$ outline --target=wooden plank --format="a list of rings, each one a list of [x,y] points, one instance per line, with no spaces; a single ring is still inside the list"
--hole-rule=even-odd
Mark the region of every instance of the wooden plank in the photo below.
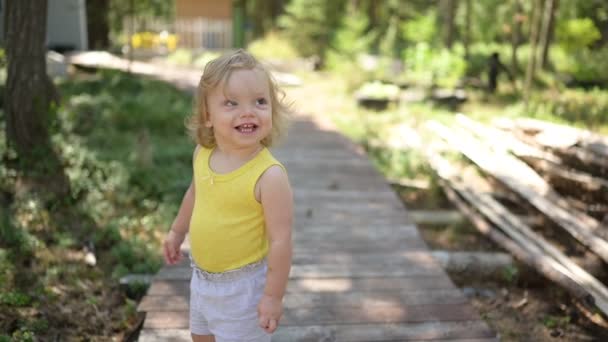
[[[273,336],[272,342],[285,341],[335,341],[354,342],[365,341],[369,342],[378,341],[428,341],[447,340],[455,342],[463,339],[478,338],[495,339],[495,335],[482,321],[467,321],[463,322],[435,322],[388,324],[369,324],[319,325],[304,327],[296,326],[280,327]]]
[[[475,311],[470,305],[456,304],[440,304],[404,306],[396,303],[376,304],[362,303],[361,307],[356,309],[349,307],[297,308],[289,308],[284,311],[284,315],[281,321],[281,326],[291,326],[349,324],[390,323],[410,323],[450,321],[462,322],[479,319]],[[160,329],[169,329],[188,328],[189,312],[185,310],[178,311],[157,311],[147,312],[143,328]]]
[[[305,203],[326,203],[332,201],[342,202],[355,201],[362,203],[386,203],[389,205],[394,204],[394,200],[399,200],[394,191],[387,185],[386,188],[375,191],[359,191],[343,190],[339,191],[312,189],[308,189],[298,188],[294,189],[294,198],[296,202]]]
[[[347,342],[406,341],[461,342],[498,342],[498,339],[492,331],[488,329],[485,323],[480,321],[468,321],[464,322],[434,322],[390,324],[335,325],[320,325],[303,327],[297,326],[284,327],[280,326],[272,337],[272,342],[297,342],[342,341]],[[191,342],[190,332],[184,329],[147,329],[140,334],[139,341],[144,342],[163,342],[167,341],[182,342]]]
[[[408,290],[394,291],[389,292],[351,291],[336,295],[336,293],[321,293],[313,292],[291,293],[284,298],[284,309],[322,308],[343,307],[349,307],[354,310],[358,310],[365,306],[383,305],[388,304],[402,306],[440,304],[465,304],[468,300],[464,296],[460,290],[453,288],[451,289],[420,289],[412,291]],[[169,303],[172,311],[187,311],[189,307],[189,301],[188,296],[179,295],[173,296],[152,296],[148,295],[141,302],[138,307],[138,311],[150,312],[157,311],[166,311]]]
[[[414,322],[437,321],[462,321],[479,319],[474,309],[470,305],[456,304],[443,304],[421,305],[404,306],[397,303],[373,304],[363,303],[362,307],[355,310],[349,307],[307,308],[297,308],[286,310],[284,316],[283,325],[306,325],[329,324],[351,324],[374,323],[395,323]]]
[[[402,241],[392,241],[383,243],[380,241],[373,243],[362,241],[356,243],[346,244],[341,244],[337,245],[333,242],[314,242],[318,245],[307,245],[303,246],[297,243],[294,247],[294,254],[298,254],[310,252],[322,253],[323,252],[347,252],[355,254],[366,253],[373,249],[398,249],[402,248],[414,251],[420,250],[425,251],[429,249],[425,242],[420,239],[409,240],[411,239],[406,239]]]
[[[450,288],[454,286],[450,279],[444,272],[431,275],[408,276],[402,277],[380,277],[374,278],[370,277],[364,278],[310,278],[290,279],[287,289],[288,293],[310,292],[310,291],[319,293],[324,292],[330,292],[339,294],[346,293],[350,291],[374,291],[385,292],[424,289],[443,289]]]
[[[367,177],[366,181],[361,181],[361,177],[354,175],[344,175],[340,176],[336,174],[321,178],[307,178],[301,177],[296,173],[294,174],[290,173],[291,185],[296,188],[299,187],[311,189],[323,189],[335,191],[339,190],[356,191],[374,191],[382,187],[387,185],[386,180],[379,177],[371,178],[373,177]]]
[[[455,288],[449,277],[444,272],[427,276],[401,277],[359,278],[329,278],[291,279],[288,284],[287,291],[288,294],[293,293],[312,292],[321,293],[337,293],[377,291],[381,292],[402,291],[413,291],[417,289],[430,289],[428,290]],[[165,295],[170,296],[174,295],[187,294],[190,286],[189,281],[183,280],[162,280],[160,279],[153,282],[147,292],[147,295],[158,296]]]
[[[293,230],[294,234],[327,235],[334,235],[344,233],[358,235],[369,235],[376,234],[382,236],[397,236],[414,238],[420,236],[416,226],[409,224],[378,224],[370,227],[368,224],[355,223],[351,224],[331,224],[305,225],[307,224],[296,225]]]
[[[457,223],[463,221],[464,219],[463,215],[459,211],[453,210],[412,210],[407,212],[416,224],[437,225],[444,225]]]
[[[294,263],[291,269],[290,278],[325,278],[348,277],[380,277],[384,276],[397,277],[424,275],[432,275],[442,270],[435,260],[424,263],[408,263],[388,262],[385,264],[371,263],[346,265],[334,264],[309,264],[303,265]],[[190,279],[192,272],[190,268],[182,267],[165,267],[155,278],[155,280],[185,280]]]
[[[317,230],[310,232],[305,229],[301,229],[293,233],[293,240],[295,243],[302,242],[309,242],[324,241],[345,244],[356,244],[360,242],[379,243],[387,242],[387,239],[392,239],[400,243],[407,244],[409,239],[420,239],[417,231],[400,231],[396,229],[377,229],[371,228],[367,230],[355,230],[349,231],[347,224],[331,231],[327,231]]]
[[[459,133],[458,129],[453,128],[449,129],[437,122],[432,122],[429,127],[447,141],[451,147],[458,149],[471,160],[487,172],[501,181],[526,199],[535,207],[561,227],[580,242],[589,248],[604,260],[608,262],[608,242],[595,234],[599,227],[599,223],[591,217],[577,210],[559,203],[565,202],[537,173],[520,160],[506,154],[495,153],[491,154],[483,148],[483,144],[464,133]]]
[[[160,280],[160,279],[153,282],[150,286],[145,296],[165,296],[186,295],[190,292],[190,282],[183,280]]]

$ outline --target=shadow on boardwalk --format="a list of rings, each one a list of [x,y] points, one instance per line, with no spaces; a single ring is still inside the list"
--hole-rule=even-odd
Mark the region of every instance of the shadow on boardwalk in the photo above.
[[[273,341],[402,341],[406,340],[445,341],[496,341],[495,334],[481,319],[433,258],[397,196],[357,146],[336,132],[321,128],[322,124],[302,115],[295,122],[285,143],[272,151],[287,167],[295,195],[294,259],[285,301],[285,313],[279,329],[273,336]],[[139,341],[189,341],[188,320],[188,290],[191,271],[187,262],[176,266],[162,268],[155,277],[147,294],[137,309],[147,314]]]

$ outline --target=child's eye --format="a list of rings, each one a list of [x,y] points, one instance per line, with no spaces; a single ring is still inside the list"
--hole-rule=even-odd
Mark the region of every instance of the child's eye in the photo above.
[[[230,100],[226,100],[224,103],[224,105],[230,107],[235,106],[238,104],[234,101]]]
[[[256,104],[259,105],[266,105],[268,103],[266,99],[264,98],[260,98],[256,100]]]

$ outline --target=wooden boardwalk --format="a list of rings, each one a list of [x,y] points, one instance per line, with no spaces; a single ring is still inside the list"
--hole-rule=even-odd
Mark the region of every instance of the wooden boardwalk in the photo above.
[[[285,313],[279,329],[273,336],[274,341],[498,341],[496,334],[480,318],[459,289],[455,287],[446,274],[434,260],[399,199],[363,153],[345,138],[331,130],[323,130],[312,120],[302,117],[296,121],[285,144],[274,150],[275,155],[287,166],[295,195],[294,259],[285,302]],[[186,261],[182,265],[162,268],[155,278],[148,292],[137,309],[147,314],[139,341],[189,341],[188,320],[188,288],[191,271]]]

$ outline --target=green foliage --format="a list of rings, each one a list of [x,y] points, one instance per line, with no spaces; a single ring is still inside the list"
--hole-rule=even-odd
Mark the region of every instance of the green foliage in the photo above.
[[[361,12],[350,7],[348,15],[343,17],[341,24],[334,37],[332,44],[332,50],[342,57],[354,60],[359,54],[368,52],[375,35],[375,31],[366,32],[369,23],[367,17]]]
[[[32,300],[31,297],[26,294],[16,291],[10,291],[8,292],[0,293],[0,305],[4,305],[16,307],[24,307],[30,304]]]
[[[519,269],[515,266],[505,266],[503,270],[503,278],[509,283],[515,283],[519,278],[519,273],[520,275]]]
[[[401,34],[399,24],[399,19],[396,15],[392,15],[389,20],[389,23],[386,32],[381,37],[379,44],[379,51],[382,56],[391,57],[398,57],[401,47]]]
[[[118,278],[129,273],[133,273],[154,274],[161,266],[159,258],[151,258],[148,256],[156,254],[157,246],[151,246],[145,241],[141,240],[136,237],[126,240],[122,239],[118,244],[111,248],[111,256],[116,260],[120,262],[120,267],[115,268],[112,276]]]
[[[247,48],[253,55],[262,60],[290,60],[298,58],[298,54],[291,42],[280,33],[275,31],[271,31],[264,36],[263,38],[255,40],[249,44]]]
[[[284,31],[287,38],[296,43],[295,47],[303,57],[316,56],[323,58],[335,31],[339,25],[346,1],[342,0],[331,1],[317,0],[291,0],[285,9],[285,14],[279,18],[279,25]]]
[[[403,23],[401,28],[404,38],[409,42],[415,43],[414,45],[418,43],[431,43],[435,41],[437,36],[437,27],[436,23],[437,19],[436,11],[429,11],[424,14],[418,15],[413,18],[408,20]]]
[[[409,48],[404,51],[404,62],[406,66],[405,70],[406,78],[414,80],[421,83],[434,83],[446,87],[454,87],[466,73],[467,64],[463,57],[461,52],[456,49],[452,51],[445,49],[438,51],[433,49],[426,43],[418,43],[415,47]]]
[[[349,90],[353,90],[357,88],[372,77],[372,72],[361,67],[359,60],[361,56],[369,51],[377,33],[373,30],[366,32],[368,24],[367,16],[360,12],[349,6],[349,13],[343,17],[341,25],[335,35],[332,44],[332,48],[326,53],[326,64],[328,69],[344,78]]]
[[[559,44],[563,45],[567,51],[571,52],[588,47],[602,37],[601,34],[591,19],[587,18],[581,18],[579,19],[572,19],[558,22],[557,25],[556,34]]]
[[[562,316],[548,315],[547,315],[542,318],[543,326],[544,324],[547,328],[552,329],[566,326],[571,322],[571,318],[567,315]]]
[[[80,208],[104,228],[95,231],[95,244],[102,247],[110,248],[129,236],[143,235],[147,246],[155,246],[157,242],[150,243],[156,229],[165,229],[172,214],[170,210],[159,210],[159,201],[177,202],[189,182],[192,147],[186,136],[183,121],[190,109],[190,100],[174,89],[158,82],[134,79],[126,75],[114,73],[103,73],[98,80],[75,84],[63,84],[63,92],[68,94],[67,105],[62,111],[63,121],[72,122],[64,127],[72,133],[55,136],[55,141],[62,146],[66,167],[72,186],[72,196],[78,200]],[[134,248],[142,251],[137,256],[137,262],[130,259],[124,262],[119,258],[121,254],[113,254],[112,264],[121,270],[118,274],[140,271],[153,272],[158,266],[155,250],[129,243],[121,249]],[[102,84],[109,84],[113,87],[102,88]],[[80,125],[79,121],[88,122],[88,125]],[[127,92],[133,96],[124,96]]]
[[[552,116],[560,119],[566,122],[574,123],[590,127],[595,127],[608,124],[608,91],[599,89],[595,89],[588,91],[577,89],[568,89],[557,92],[548,92],[532,97],[529,107],[531,116]]]
[[[606,60],[608,60],[608,47],[597,49],[581,48],[571,52],[561,51],[558,49],[554,49],[553,55],[553,63],[557,71],[567,75],[575,80],[584,82],[597,81],[608,84],[608,68],[606,68]]]

